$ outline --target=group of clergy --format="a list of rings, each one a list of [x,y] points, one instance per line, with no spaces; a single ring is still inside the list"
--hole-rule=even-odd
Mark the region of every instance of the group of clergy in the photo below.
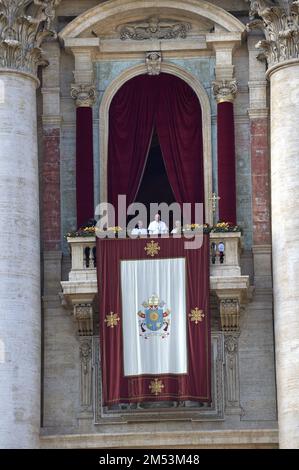
[[[131,234],[136,236],[149,235],[147,234],[152,235],[165,234],[169,233],[169,230],[165,222],[161,221],[160,214],[157,213],[154,219],[149,225],[147,230],[143,225],[143,221],[141,220],[138,221],[137,227],[132,230]],[[172,234],[176,234],[181,232],[181,225],[180,221],[176,221],[175,226],[171,232]]]

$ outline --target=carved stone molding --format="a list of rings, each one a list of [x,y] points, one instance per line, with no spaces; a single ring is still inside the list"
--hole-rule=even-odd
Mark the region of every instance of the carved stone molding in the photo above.
[[[121,40],[125,40],[129,39],[138,41],[156,39],[169,39],[180,38],[185,39],[189,30],[191,29],[191,24],[184,22],[177,22],[170,20],[161,20],[157,17],[154,16],[142,22],[136,23],[129,23],[125,25],[121,25],[117,28],[119,31]]]
[[[225,393],[226,413],[230,414],[233,413],[241,414],[240,399],[239,370],[238,351],[238,344],[239,334],[237,333],[235,334],[224,334],[225,373]]]
[[[93,334],[93,306],[90,304],[77,304],[75,305],[74,306],[74,317],[77,322],[78,326],[78,335],[81,336],[92,336]]]
[[[80,355],[81,372],[80,383],[80,398],[81,412],[89,411],[92,404],[92,342],[91,338],[82,338],[80,341],[80,345],[79,349]]]
[[[113,412],[103,405],[101,368],[100,341],[98,336],[93,336],[93,360],[95,424],[97,425],[110,424],[118,427],[120,422],[135,423],[144,423],[146,411],[150,409],[151,420],[158,423],[162,421],[175,423],[190,422],[196,423],[223,420],[224,416],[224,369],[223,365],[224,361],[223,334],[220,332],[211,331],[211,338],[212,374],[211,381],[212,401],[209,406],[195,405],[195,402],[183,402],[178,406],[172,402],[165,403],[162,411],[159,402],[150,404],[148,407],[143,408],[134,404],[129,405],[123,403],[117,406],[113,406]]]
[[[214,81],[212,84],[213,92],[215,97],[217,101],[217,103],[228,102],[233,102],[237,93],[238,89],[237,85],[237,81],[235,80],[227,81],[229,80],[222,80],[218,81]]]
[[[161,53],[156,51],[151,51],[153,52],[147,52],[146,55],[146,61],[147,71],[148,75],[159,75],[161,71],[161,67],[162,57]]]
[[[87,375],[88,371],[88,365],[91,359],[91,357],[92,349],[90,340],[83,340],[80,345],[80,359],[82,366],[83,375]]]
[[[28,15],[26,10],[32,0],[0,0],[0,68],[20,71],[36,75],[38,65],[44,65],[47,63],[42,60],[42,54],[41,45],[44,39],[50,36],[55,37],[56,33],[52,29],[52,24],[55,17],[55,7],[59,4],[61,0],[33,0],[33,3],[39,7],[34,17]]]
[[[72,84],[71,87],[71,96],[76,102],[76,106],[79,107],[92,107],[95,102],[96,96],[96,90],[94,85],[88,85]]]
[[[240,305],[238,299],[220,299],[220,307],[221,327],[224,332],[238,332],[240,325]]]
[[[263,50],[258,56],[259,59],[266,59],[270,67],[288,60],[299,58],[299,1],[289,1],[279,2],[280,5],[271,6],[268,1],[262,0],[247,0],[250,4],[250,15],[253,20],[247,25],[247,29],[261,29],[265,34],[266,39],[258,42],[256,48]]]
[[[224,337],[225,341],[224,342],[225,353],[229,355],[236,354],[238,351],[238,341],[239,335],[238,333],[236,334],[225,334]]]

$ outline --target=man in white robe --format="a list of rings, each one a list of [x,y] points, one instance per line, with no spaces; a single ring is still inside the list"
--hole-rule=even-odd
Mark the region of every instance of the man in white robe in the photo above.
[[[176,222],[175,220],[175,225],[172,231],[171,230],[171,234],[180,234],[182,230],[181,223],[178,219]]]
[[[168,228],[166,224],[162,221],[160,220],[160,216],[157,212],[157,214],[155,214],[155,220],[150,223],[148,228],[149,234],[153,235],[162,234],[167,234],[168,232]]]
[[[147,235],[147,229],[143,227],[143,221],[141,220],[138,221],[138,226],[136,227],[132,230],[131,235],[138,236],[142,236]]]

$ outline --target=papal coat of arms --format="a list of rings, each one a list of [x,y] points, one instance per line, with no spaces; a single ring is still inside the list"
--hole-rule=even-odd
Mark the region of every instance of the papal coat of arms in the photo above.
[[[137,311],[139,326],[139,330],[140,336],[144,337],[144,339],[148,339],[154,336],[159,336],[163,339],[170,335],[170,317],[171,313],[169,309],[165,309],[165,302],[160,300],[156,294],[153,294],[147,301],[143,302],[144,311]]]

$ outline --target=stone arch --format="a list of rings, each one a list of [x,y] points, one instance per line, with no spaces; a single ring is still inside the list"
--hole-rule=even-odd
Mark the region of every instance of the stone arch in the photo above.
[[[201,105],[203,129],[202,128],[203,140],[204,178],[205,210],[206,216],[206,220],[209,224],[213,223],[212,207],[211,203],[212,191],[212,154],[211,131],[211,109],[208,95],[202,84],[191,74],[181,67],[172,63],[162,62],[161,67],[161,72],[175,75],[183,80],[193,89],[197,96]],[[114,96],[124,83],[136,76],[147,73],[146,66],[142,64],[127,69],[116,78],[111,83],[106,89],[100,105],[99,120],[100,156],[100,168],[101,182],[100,187],[101,201],[107,201],[107,174],[108,152],[109,122],[109,110],[111,102]]]
[[[77,38],[85,31],[89,29],[94,25],[106,21],[110,18],[124,12],[129,16],[138,10],[144,10],[152,8],[166,9],[169,11],[175,11],[181,13],[187,12],[192,15],[205,18],[220,26],[224,31],[244,33],[245,27],[239,20],[222,8],[205,1],[191,0],[123,0],[110,0],[88,10],[80,15],[72,21],[61,31],[59,35],[62,40],[69,38]]]

